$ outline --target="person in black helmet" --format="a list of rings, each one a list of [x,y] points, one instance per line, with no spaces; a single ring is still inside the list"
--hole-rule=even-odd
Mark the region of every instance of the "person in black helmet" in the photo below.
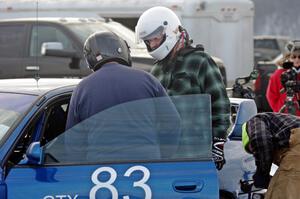
[[[126,102],[145,98],[162,97],[167,95],[165,90],[158,80],[151,75],[143,71],[131,68],[131,59],[129,47],[125,40],[122,39],[112,32],[108,32],[98,32],[89,36],[84,45],[84,55],[89,68],[95,73],[93,73],[81,81],[73,93],[70,104],[66,127],[67,129],[97,113],[112,106]]]
[[[160,144],[160,131],[156,129],[156,121],[159,119],[153,116],[168,115],[166,119],[169,131],[164,133],[169,134],[174,141],[174,147],[178,141],[180,121],[179,116],[174,105],[167,95],[165,90],[158,80],[149,73],[139,70],[131,68],[131,60],[129,47],[125,41],[112,32],[96,32],[88,37],[84,45],[84,55],[89,68],[94,72],[81,81],[73,92],[70,103],[69,108],[66,127],[71,133],[66,132],[66,136],[71,135],[73,137],[65,138],[65,142],[68,142],[69,138],[74,140],[74,136],[78,136],[78,143],[71,151],[78,156],[87,156],[87,160],[91,161],[100,160],[120,160],[124,158],[133,160],[149,158],[160,158],[162,153],[167,154],[161,151]],[[154,99],[163,99],[163,107],[157,108]],[[135,100],[149,99],[150,103],[141,104]],[[85,148],[92,146],[97,147],[92,150]],[[110,146],[105,148],[107,143],[109,139]],[[114,140],[110,139],[113,134]],[[81,124],[85,125],[80,129]],[[130,103],[133,101],[138,103]],[[78,131],[77,135],[74,131]]]

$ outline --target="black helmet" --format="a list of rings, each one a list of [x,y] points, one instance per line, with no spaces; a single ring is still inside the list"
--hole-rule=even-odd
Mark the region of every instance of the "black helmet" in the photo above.
[[[126,41],[116,35],[115,33],[106,31],[96,32],[89,36],[85,42],[83,51],[87,63],[90,69],[94,71],[98,70],[102,65],[108,62],[115,61],[119,63],[124,65],[131,66],[131,59],[129,47]]]

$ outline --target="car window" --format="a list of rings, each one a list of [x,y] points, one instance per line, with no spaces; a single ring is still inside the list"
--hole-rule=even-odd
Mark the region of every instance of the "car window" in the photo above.
[[[47,107],[47,112],[45,116],[45,124],[41,141],[41,145],[43,146],[44,145],[58,136],[65,131],[65,130],[67,115],[68,110],[67,109],[69,102],[70,98],[66,99],[64,99],[52,105]]]
[[[103,31],[107,29],[103,27],[102,23],[69,23],[65,25],[73,32],[77,35],[82,42],[86,42],[85,41],[88,37],[89,36],[93,33],[99,31]]]
[[[2,143],[5,136],[8,131],[13,125],[20,117],[32,104],[37,97],[32,95],[19,94],[11,93],[1,93],[0,96],[0,143]]]
[[[12,153],[9,158],[8,161],[11,166],[18,164],[20,165],[28,163],[26,158],[24,158],[25,154],[28,147],[29,147],[30,143],[40,141],[42,146],[59,135],[65,131],[65,127],[67,115],[67,109],[70,99],[70,95],[65,96],[61,96],[59,99],[55,98],[52,102],[52,100],[35,115],[27,126],[22,134],[22,137],[18,141],[15,146]]]
[[[25,25],[4,25],[0,26],[1,31],[0,32],[0,57],[21,57],[23,49],[24,43],[24,39]]]
[[[145,44],[137,45],[135,42],[135,36],[133,31],[122,25],[118,23],[114,22],[105,23],[101,22],[93,23],[69,23],[65,25],[69,27],[69,29],[72,31],[79,37],[82,42],[86,42],[85,41],[91,34],[95,32],[107,30],[112,31],[125,40],[131,48],[146,48]]]
[[[38,26],[33,26],[32,33],[31,31],[30,50],[30,56],[41,56],[41,48],[43,43],[46,42],[61,42],[63,46],[63,50],[70,51],[74,51],[74,47],[72,45],[72,41],[59,29],[55,27],[51,26],[40,25]]]
[[[254,42],[254,48],[264,48],[268,49],[279,50],[279,47],[275,39],[255,39]]]
[[[45,164],[50,163],[88,163],[93,162],[132,161],[152,161],[189,159],[193,160],[206,159],[211,159],[211,128],[210,99],[208,95],[193,95],[189,96],[178,96],[172,98],[174,110],[168,107],[166,103],[170,103],[169,98],[159,98],[139,100],[118,105],[105,110],[83,121],[65,132],[45,145],[44,149],[45,159]]]

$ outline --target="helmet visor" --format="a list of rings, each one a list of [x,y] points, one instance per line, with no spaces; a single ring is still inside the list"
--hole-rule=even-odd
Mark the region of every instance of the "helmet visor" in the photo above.
[[[149,34],[145,35],[146,36],[141,37],[141,39],[146,45],[149,53],[156,49],[164,42],[166,38],[165,29],[163,26],[161,26],[159,27]],[[151,44],[152,41],[152,46]],[[154,47],[153,45],[154,43]]]
[[[165,27],[161,26],[159,26],[159,27],[149,34],[142,36],[139,38],[145,41],[150,40],[155,38],[159,38],[163,37],[163,36],[165,33]]]

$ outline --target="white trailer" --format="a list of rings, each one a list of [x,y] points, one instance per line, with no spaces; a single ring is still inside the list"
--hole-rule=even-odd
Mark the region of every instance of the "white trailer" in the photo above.
[[[181,16],[183,24],[190,33],[195,42],[203,44],[207,52],[222,59],[225,65],[227,74],[227,80],[231,81],[240,76],[248,76],[253,69],[253,25],[254,9],[251,1],[243,0],[220,0],[194,1],[192,4],[190,0],[185,2],[183,9],[184,8]]]
[[[0,3],[0,18],[31,17],[57,16],[64,17],[68,17],[72,16],[77,17],[91,17],[100,16],[114,19],[132,28],[134,28],[139,16],[148,8],[159,5],[168,7],[177,13],[183,25],[188,31],[195,44],[203,44],[207,52],[214,56],[221,58],[225,64],[229,86],[236,77],[249,75],[253,68],[253,28],[254,6],[252,0],[80,0],[18,0],[2,0]]]

